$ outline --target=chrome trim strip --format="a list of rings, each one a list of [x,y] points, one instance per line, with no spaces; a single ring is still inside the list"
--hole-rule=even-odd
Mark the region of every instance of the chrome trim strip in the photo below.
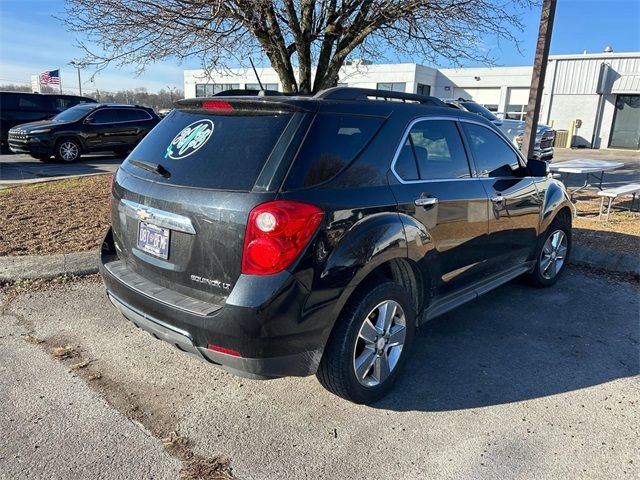
[[[128,200],[123,199],[119,201],[118,210],[119,212],[138,220],[151,223],[155,225],[190,234],[197,234],[190,219],[187,217],[164,211]]]
[[[478,122],[471,119],[449,116],[430,116],[428,117],[419,117],[411,121],[403,134],[402,139],[395,152],[390,168],[395,178],[402,184],[414,184],[440,182],[479,180],[490,177],[485,177],[475,176],[460,178],[431,179],[423,180],[404,180],[398,175],[395,169],[395,165],[402,149],[413,126],[417,123],[424,121],[432,121],[441,120],[464,123],[465,122],[481,126],[495,133],[495,130],[481,122]],[[520,160],[524,160],[520,152],[515,149],[508,141],[503,142],[515,153]],[[468,157],[469,167],[472,166]]]

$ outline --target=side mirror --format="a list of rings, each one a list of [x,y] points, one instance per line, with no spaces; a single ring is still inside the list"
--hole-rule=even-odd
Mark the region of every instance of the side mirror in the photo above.
[[[542,160],[530,159],[527,163],[527,170],[530,175],[536,177],[545,177],[549,175],[550,171],[548,162]]]

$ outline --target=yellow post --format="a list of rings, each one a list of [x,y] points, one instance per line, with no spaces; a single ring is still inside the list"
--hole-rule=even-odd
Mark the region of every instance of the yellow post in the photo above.
[[[573,134],[574,136],[575,121],[572,120],[569,125],[568,132],[566,147],[567,148],[571,148],[572,144]]]
[[[554,122],[555,121],[551,120],[550,121],[548,126],[551,128],[553,128]]]

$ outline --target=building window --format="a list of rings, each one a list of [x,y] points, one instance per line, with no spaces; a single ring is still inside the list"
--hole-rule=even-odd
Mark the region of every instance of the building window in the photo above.
[[[262,85],[266,90],[279,91],[279,87],[278,83],[266,83]],[[260,85],[257,83],[246,83],[245,85],[245,89],[248,90],[260,90]]]
[[[507,104],[507,110],[505,116],[506,119],[517,120],[524,120],[527,110],[527,105],[521,104]]]
[[[418,83],[417,88],[417,94],[422,95],[429,96],[431,87],[432,86]]]
[[[241,88],[239,84],[196,84],[196,97],[209,97],[226,90],[237,89]]]
[[[401,92],[406,92],[405,88],[406,86],[405,82],[387,82],[385,83],[377,83],[377,89],[386,91]]]

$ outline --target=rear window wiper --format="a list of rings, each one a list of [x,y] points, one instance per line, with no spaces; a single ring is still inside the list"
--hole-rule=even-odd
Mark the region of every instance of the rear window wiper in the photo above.
[[[130,163],[138,167],[148,171],[162,176],[168,178],[171,176],[169,171],[159,163],[155,163],[138,160],[129,160],[129,164]]]

